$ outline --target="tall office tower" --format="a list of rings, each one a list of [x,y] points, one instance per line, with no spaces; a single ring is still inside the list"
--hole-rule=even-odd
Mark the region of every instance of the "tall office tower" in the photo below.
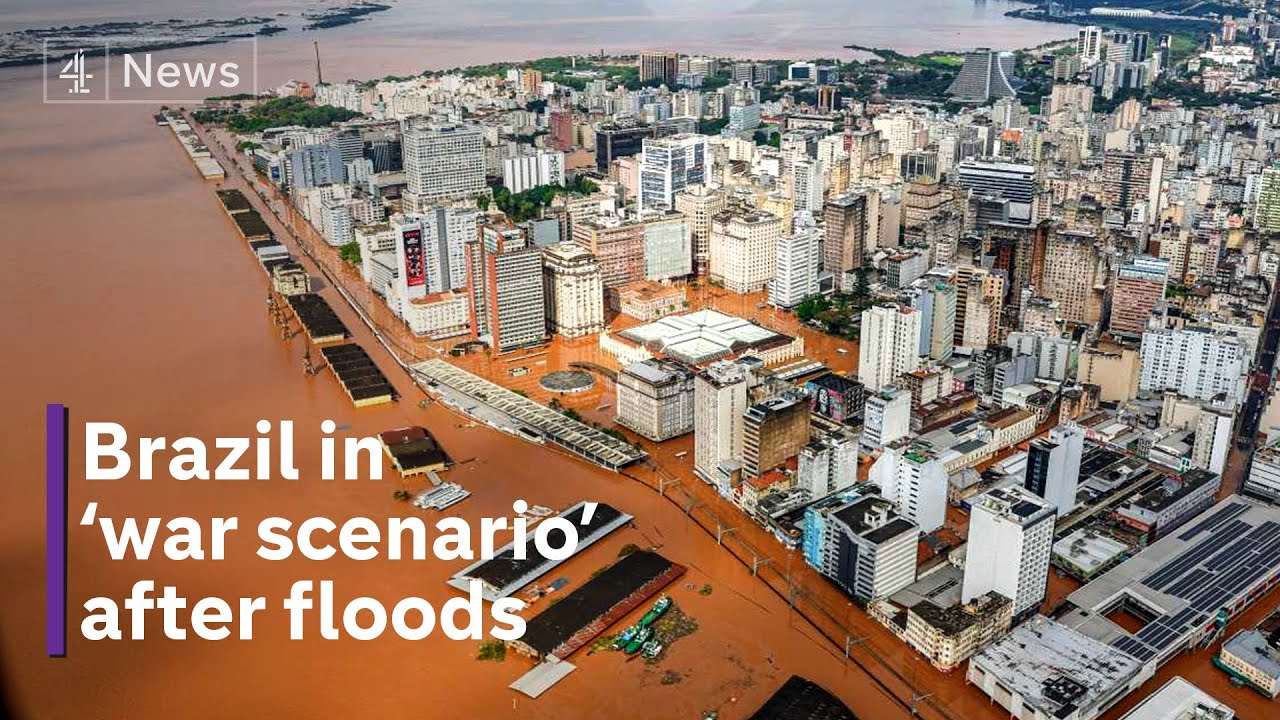
[[[1202,327],[1188,327],[1184,329],[1148,329],[1143,334],[1139,356],[1141,364],[1139,390],[1159,393],[1171,389],[1186,397],[1210,401],[1221,393],[1229,401],[1238,402],[1244,398],[1245,379],[1252,355],[1239,336]]]
[[[1058,301],[1062,318],[1068,321],[1096,326],[1100,321],[1106,282],[1098,277],[1103,260],[1098,245],[1097,239],[1092,233],[1072,231],[1059,225],[1050,233],[1046,246],[1043,276],[1039,291],[1040,296]]]
[[[914,150],[903,154],[900,159],[899,168],[899,177],[903,180],[909,182],[935,182],[939,179],[938,160],[938,152],[934,150]]]
[[[859,379],[869,391],[876,391],[893,384],[902,374],[916,370],[920,365],[921,313],[910,307],[898,305],[875,305],[861,312],[861,349],[859,369]]]
[[[696,375],[694,382],[694,469],[696,474],[706,482],[714,484],[719,476],[718,469],[724,462],[742,458],[744,417],[748,404],[748,372],[745,366],[722,359],[710,364]]]
[[[816,507],[806,512],[806,561],[859,601],[868,602],[892,595],[915,581],[919,528],[896,512],[891,501],[874,496],[863,496],[841,504]]]
[[[1142,62],[1146,60],[1149,52],[1150,44],[1150,32],[1138,31],[1132,34],[1129,45],[1132,51],[1129,59],[1133,62]]]
[[[1024,487],[1053,506],[1058,516],[1063,516],[1075,509],[1085,434],[1075,425],[1059,425],[1048,432],[1047,436],[1034,439],[1029,445]]]
[[[709,190],[703,186],[694,186],[676,194],[674,200],[675,210],[687,218],[693,252],[694,271],[699,275],[706,275],[709,269],[710,249],[710,236],[713,217],[725,209],[725,198],[722,192]]]
[[[969,193],[970,202],[980,204],[978,224],[984,226],[987,222],[998,221],[1028,225],[1035,221],[1034,206],[1037,189],[1036,169],[1031,165],[975,159],[967,159],[958,164],[957,171],[957,184]],[[986,207],[995,208],[989,211]]]
[[[547,338],[541,251],[529,242],[524,230],[509,224],[489,223],[480,226],[478,237],[467,244],[468,294],[470,300],[473,334],[484,341],[498,354],[545,342]]]
[[[804,212],[794,215],[792,232],[783,234],[778,238],[775,274],[768,284],[768,298],[771,305],[781,308],[793,308],[806,298],[819,293],[818,280],[821,258],[821,240],[820,233],[811,214]]]
[[[604,292],[600,267],[595,257],[583,247],[571,242],[561,242],[547,247],[543,250],[544,288],[548,332],[572,338],[598,333],[604,329]]]
[[[462,198],[481,194],[486,190],[485,177],[485,155],[483,133],[479,126],[428,122],[425,118],[409,118],[404,121],[402,148],[406,179],[405,206],[406,211],[417,211],[436,201]]]
[[[838,291],[847,291],[853,289],[853,279],[848,276],[851,271],[863,267],[864,257],[869,245],[867,236],[868,215],[879,210],[868,207],[868,195],[863,192],[851,192],[828,200],[823,211],[824,228],[823,251],[823,268],[834,276]]]
[[[710,239],[709,273],[711,278],[733,292],[745,294],[758,291],[766,287],[774,275],[777,257],[777,245],[783,231],[781,218],[769,213],[758,211],[743,213],[727,211],[713,218]]]
[[[910,432],[910,419],[912,407],[912,396],[907,390],[891,386],[867,395],[864,407],[864,425],[860,440],[863,447],[870,451],[878,450],[908,436]]]
[[[1280,232],[1280,164],[1274,164],[1262,171],[1259,184],[1258,195],[1254,215],[1254,223],[1258,230],[1270,232]]]
[[[961,598],[966,603],[994,590],[1012,600],[1014,618],[1033,613],[1045,599],[1053,540],[1053,533],[1056,515],[1052,506],[1021,488],[1013,486],[991,490],[971,500],[968,547],[966,555]]]
[[[638,59],[639,81],[643,83],[656,79],[668,85],[674,84],[679,70],[679,57],[677,53],[671,52],[656,52],[648,51],[639,53]]]
[[[802,157],[792,161],[790,170],[791,174],[790,188],[794,211],[818,212],[822,211],[825,175],[822,163],[814,158]]]
[[[332,143],[304,145],[292,148],[285,153],[287,176],[290,188],[297,189],[316,187],[345,182],[345,168],[339,148]]]
[[[564,152],[571,150],[575,144],[575,135],[574,114],[571,109],[561,109],[548,111],[549,138],[552,148]]]
[[[565,157],[564,152],[541,150],[533,153],[503,159],[502,167],[503,183],[512,193],[521,193],[538,186],[551,185],[565,186]]]
[[[597,170],[603,174],[608,174],[611,165],[615,160],[636,155],[642,151],[644,139],[654,137],[652,127],[632,122],[619,122],[612,124],[602,125],[596,130],[595,141]]]
[[[1121,266],[1114,285],[1109,330],[1113,335],[1140,336],[1159,305],[1164,299],[1168,279],[1169,261],[1139,254],[1132,262]]]
[[[1108,152],[1103,158],[1103,202],[1110,207],[1127,211],[1139,206],[1150,221],[1154,221],[1159,210],[1160,190],[1163,176],[1164,160],[1163,156],[1124,152]]]
[[[993,268],[1004,272],[1008,281],[1007,303],[1004,309],[1006,320],[1020,317],[1023,311],[1022,302],[1024,293],[1030,288],[1033,292],[1040,287],[1043,279],[1045,251],[1053,221],[1045,220],[1032,225],[1001,223],[992,223],[987,226],[986,254],[994,256]]]
[[[946,92],[956,101],[974,103],[985,103],[993,99],[1016,96],[1016,92],[1010,83],[1014,78],[1015,58],[1012,53],[980,48],[972,52],[966,53],[963,66]]]
[[[803,448],[798,457],[796,487],[808,490],[810,498],[816,499],[853,485],[857,482],[858,438],[847,430],[838,430],[816,437]]]
[[[394,237],[397,267],[403,269],[395,275],[397,301],[408,302],[441,292],[467,288],[467,243],[476,238],[479,214],[475,209],[433,206],[418,214],[394,215],[389,224]]]
[[[903,293],[903,297],[921,314],[921,331],[919,355],[938,362],[944,361],[953,356],[957,307],[957,296],[955,286],[935,275],[929,275],[916,281]]]
[[[922,533],[930,533],[944,525],[947,506],[948,481],[949,475],[943,463],[928,446],[908,443],[904,440],[884,447],[883,452],[870,468],[868,481],[879,487],[884,498],[892,502],[903,516],[917,525]]]
[[[672,209],[675,195],[693,185],[702,185],[706,180],[708,162],[706,136],[694,134],[679,134],[660,138],[643,140],[643,153],[639,172],[640,188],[637,200],[640,209]]]
[[[743,472],[749,477],[759,477],[764,473],[785,463],[789,458],[797,456],[810,439],[810,406],[805,392],[798,390],[789,390],[780,395],[748,407],[744,414],[743,431]]]
[[[694,384],[692,372],[682,364],[672,361],[651,359],[627,365],[619,372],[616,383],[616,396],[617,422],[654,441],[662,441],[690,432],[694,429]]]
[[[1076,54],[1085,68],[1101,60],[1103,32],[1102,28],[1098,26],[1086,26],[1079,29],[1078,34]]]

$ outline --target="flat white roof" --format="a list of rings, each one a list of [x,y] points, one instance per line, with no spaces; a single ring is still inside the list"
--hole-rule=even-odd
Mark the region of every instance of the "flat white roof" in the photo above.
[[[1158,690],[1123,716],[1120,720],[1231,720],[1234,716],[1234,711],[1191,683],[1176,675]]]

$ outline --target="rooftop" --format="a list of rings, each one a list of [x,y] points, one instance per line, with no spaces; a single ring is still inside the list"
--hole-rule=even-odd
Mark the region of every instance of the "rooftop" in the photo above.
[[[1264,633],[1256,628],[1239,632],[1224,643],[1222,649],[1224,653],[1229,653],[1269,677],[1274,681],[1280,681],[1280,643],[1272,644]]]
[[[1134,658],[1119,650],[1042,616],[1036,616],[974,656],[970,662],[996,677],[1002,685],[1021,697],[1025,705],[1048,716],[1057,716],[1060,710],[1092,705],[1128,683],[1139,671],[1140,663]]]
[[[1175,676],[1121,718],[1121,720],[1229,720],[1235,715],[1231,709],[1183,678]]]
[[[790,342],[792,338],[744,319],[708,309],[683,314],[668,316],[654,322],[625,329],[617,333],[620,337],[642,345],[654,351],[694,364],[699,364],[716,359],[745,352],[753,348],[772,345],[779,341]]]

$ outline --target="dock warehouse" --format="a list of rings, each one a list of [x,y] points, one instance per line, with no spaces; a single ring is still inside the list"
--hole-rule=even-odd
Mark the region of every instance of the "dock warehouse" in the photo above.
[[[469,591],[471,580],[481,580],[484,600],[492,601],[507,597],[564,562],[547,558],[541,554],[533,543],[529,541],[526,548],[526,560],[514,559],[514,544],[509,544],[497,551],[492,559],[477,562],[452,576],[448,581],[449,585],[464,592]],[[582,526],[581,521],[586,503],[582,501],[563,512],[558,516],[571,522],[578,530],[579,539],[572,557],[599,540],[631,521],[631,516],[603,503],[598,503],[589,524]],[[561,543],[559,538],[548,538],[551,545],[558,547]]]
[[[317,294],[308,293],[288,296],[287,300],[312,343],[316,345],[341,341],[349,337],[349,331],[327,302]]]
[[[517,651],[540,659],[550,656],[563,660],[634,610],[686,571],[685,567],[671,562],[657,553],[639,550],[624,557],[528,621],[523,638],[509,643]]]
[[[436,471],[443,471],[449,465],[449,458],[430,431],[420,426],[408,426],[385,431],[378,435],[380,443],[399,473],[404,477]]]
[[[346,393],[356,407],[361,407],[392,402],[396,396],[394,389],[385,376],[363,349],[357,344],[352,343],[321,348],[321,353]]]

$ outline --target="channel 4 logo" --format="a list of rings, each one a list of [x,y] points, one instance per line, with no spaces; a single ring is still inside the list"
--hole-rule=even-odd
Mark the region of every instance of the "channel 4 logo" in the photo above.
[[[251,93],[257,95],[257,38],[228,38],[202,44],[189,38],[147,37],[78,38],[47,38],[44,47],[44,103],[118,103],[171,104],[199,104],[208,97]]]

